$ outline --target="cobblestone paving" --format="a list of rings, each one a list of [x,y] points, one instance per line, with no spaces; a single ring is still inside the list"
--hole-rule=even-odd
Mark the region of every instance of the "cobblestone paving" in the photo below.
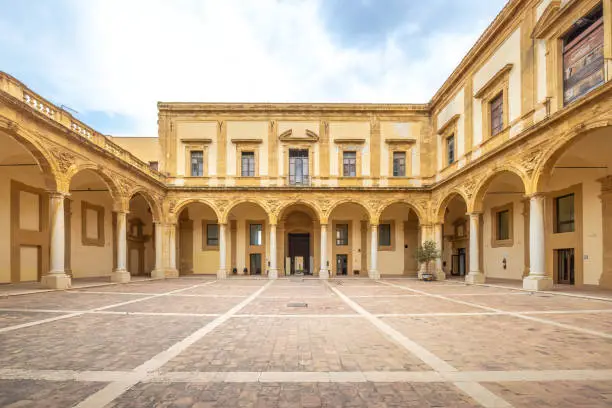
[[[362,278],[332,280],[328,283],[313,279],[282,279],[275,281],[234,277],[221,281],[197,276],[170,280],[140,282],[0,298],[0,406],[5,407],[282,407],[537,407],[612,406],[612,302],[548,294],[531,294],[511,289],[446,282],[423,282],[405,279],[389,279],[377,282]],[[307,302],[307,308],[287,307],[296,302]]]

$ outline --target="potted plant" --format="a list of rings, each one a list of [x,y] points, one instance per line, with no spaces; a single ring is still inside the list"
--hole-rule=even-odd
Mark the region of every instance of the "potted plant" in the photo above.
[[[426,240],[422,245],[418,247],[416,254],[416,259],[419,264],[425,264],[425,271],[421,274],[421,278],[426,281],[431,281],[435,279],[435,273],[430,271],[430,264],[441,257],[441,254],[437,247],[436,242],[431,240]]]

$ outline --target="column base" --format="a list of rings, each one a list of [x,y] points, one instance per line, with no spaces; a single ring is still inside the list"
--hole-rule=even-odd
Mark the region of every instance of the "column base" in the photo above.
[[[165,276],[165,278],[177,278],[179,277],[179,273],[178,269],[173,268],[169,268],[164,270]]]
[[[151,272],[151,278],[154,279],[165,279],[166,275],[165,271],[162,269],[156,269]]]
[[[380,279],[380,275],[379,271],[375,270],[368,270],[368,277],[371,279],[378,280]]]
[[[319,279],[323,279],[325,280],[329,279],[329,271],[326,269],[320,269],[319,274]]]
[[[479,272],[470,272],[465,278],[465,283],[468,284],[480,284],[485,283],[485,276],[483,273]]]
[[[130,281],[131,277],[130,273],[126,270],[116,270],[112,272],[111,277],[111,282],[122,283],[126,283]]]
[[[438,281],[442,281],[446,280],[446,274],[444,271],[440,270],[439,270],[435,272],[435,279]]]
[[[278,279],[279,269],[269,269],[268,272],[268,278],[271,279]]]
[[[523,279],[523,289],[535,291],[539,291],[548,290],[552,289],[554,283],[552,278],[545,276],[530,275]]]
[[[63,273],[54,273],[42,276],[41,281],[41,285],[46,288],[53,289],[67,289],[71,287],[71,277]]]
[[[227,279],[227,270],[225,269],[219,269],[217,272],[217,279]]]

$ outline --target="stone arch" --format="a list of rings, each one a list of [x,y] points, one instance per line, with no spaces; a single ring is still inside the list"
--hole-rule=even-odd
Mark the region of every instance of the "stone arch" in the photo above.
[[[49,150],[42,145],[39,141],[28,132],[22,129],[18,125],[13,122],[0,121],[0,129],[2,133],[13,139],[26,149],[36,162],[41,172],[46,188],[51,191],[58,191],[62,184],[58,175],[62,173],[61,169],[68,164],[68,160],[61,160],[66,157],[58,150]]]
[[[397,204],[404,204],[408,206],[416,215],[418,219],[420,224],[424,224],[425,222],[424,214],[422,212],[414,203],[409,200],[403,199],[394,199],[396,200],[391,200],[384,202],[382,206],[378,210],[375,215],[375,219],[379,221],[384,211],[392,205]]]
[[[66,188],[69,188],[71,182],[76,175],[81,172],[87,170],[91,171],[97,174],[109,188],[109,192],[116,204],[124,205],[123,195],[118,183],[113,177],[105,172],[100,165],[89,163],[85,163],[73,167],[66,173]]]
[[[445,193],[444,198],[440,202],[439,206],[435,210],[435,216],[434,220],[438,223],[444,223],[445,211],[448,205],[455,196],[460,196],[465,202],[467,207],[470,202],[469,198],[465,195],[463,191],[457,188],[454,188],[449,191]]]
[[[170,208],[170,210],[172,221],[176,222],[176,218],[181,212],[184,209],[190,204],[199,203],[207,206],[211,208],[215,214],[217,218],[218,222],[221,222],[222,216],[219,210],[215,204],[211,201],[201,198],[188,198],[190,199],[185,199],[175,204],[174,208]]]
[[[129,203],[133,197],[137,195],[141,195],[148,204],[151,210],[153,221],[154,223],[161,222],[161,211],[159,203],[155,200],[153,196],[143,187],[137,187],[129,193],[127,202]]]
[[[564,134],[560,137],[554,139],[547,149],[543,149],[543,154],[542,152],[538,158],[537,154],[535,158],[536,163],[534,167],[529,191],[534,193],[542,190],[544,182],[551,173],[552,168],[558,159],[574,144],[583,138],[589,135],[591,131],[607,127],[612,127],[612,119],[605,119],[603,120],[593,120],[576,126]]]
[[[326,223],[333,212],[336,208],[343,204],[352,203],[350,204],[355,204],[359,206],[364,210],[368,217],[368,222],[372,223],[375,219],[377,221],[376,214],[377,209],[371,209],[364,205],[364,203],[359,200],[352,198],[344,198],[346,199],[341,199],[331,204],[321,221]]]
[[[282,203],[278,208],[274,215],[278,221],[281,217],[285,211],[289,209],[293,206],[302,205],[311,209],[317,218],[317,221],[321,221],[323,217],[322,211],[320,209],[315,203],[307,200],[299,199],[295,201],[287,201]]]
[[[481,212],[482,210],[484,198],[492,182],[499,176],[505,173],[515,174],[520,179],[526,194],[530,193],[529,192],[530,178],[522,170],[512,165],[505,165],[494,168],[495,169],[488,172],[482,179],[476,188],[472,198],[472,201],[468,203],[468,210],[475,212]]]
[[[227,223],[230,212],[238,206],[245,203],[250,203],[255,204],[261,208],[266,214],[268,221],[271,222],[275,221],[275,215],[271,213],[268,207],[263,200],[252,198],[246,198],[246,197],[233,202],[228,205],[222,213],[220,219],[219,223]]]

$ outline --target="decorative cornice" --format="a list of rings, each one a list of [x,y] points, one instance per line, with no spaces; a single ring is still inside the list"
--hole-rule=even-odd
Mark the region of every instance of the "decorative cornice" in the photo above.
[[[513,64],[507,64],[501,69],[474,94],[474,98],[480,99],[493,87],[501,81],[503,81],[506,79],[513,67]]]
[[[206,144],[210,144],[212,143],[212,139],[208,138],[203,139],[195,138],[190,138],[186,139],[181,139],[179,140],[183,143],[193,143]]]
[[[202,103],[180,102],[158,102],[158,107],[159,111],[211,113],[236,113],[285,114],[298,113],[296,114],[309,113],[313,114],[352,113],[395,113],[399,114],[414,113],[426,115],[429,113],[429,104],[370,104],[364,103],[360,104],[346,103]]]
[[[536,24],[532,32],[531,37],[535,39],[542,38],[545,34],[549,30],[551,26],[557,19],[559,15],[559,11],[561,6],[561,0],[553,0],[548,4],[540,18]]]
[[[257,139],[239,138],[235,138],[231,139],[231,142],[235,144],[259,144],[263,143],[263,140],[261,139]]]
[[[318,142],[319,136],[315,133],[307,129],[305,132],[305,136],[297,136],[293,135],[292,128],[280,134],[278,139],[282,142]]]
[[[363,144],[365,143],[365,139],[359,138],[350,138],[346,139],[334,139],[334,143],[339,144]]]
[[[390,139],[385,139],[385,143],[392,145],[397,145],[404,144],[408,145],[409,144],[411,145],[416,143],[416,139],[395,138],[394,138],[388,138]]]
[[[437,132],[437,134],[442,134],[447,133],[445,132],[456,124],[460,117],[460,114],[455,114],[448,120],[443,124]]]

